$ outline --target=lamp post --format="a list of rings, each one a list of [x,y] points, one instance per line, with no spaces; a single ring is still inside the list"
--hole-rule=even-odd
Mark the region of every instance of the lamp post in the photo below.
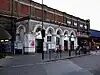
[[[69,36],[70,45],[69,56],[71,56],[71,36]]]
[[[45,33],[44,35],[45,31],[43,28],[43,0],[42,1],[42,31],[41,29],[42,37],[42,58],[44,61],[44,54],[43,45],[44,39]]]
[[[11,49],[13,52],[14,55],[15,53],[14,42],[16,39],[16,26],[15,21],[13,17],[14,15],[14,0],[11,0],[11,28],[10,32],[12,37],[11,42]]]

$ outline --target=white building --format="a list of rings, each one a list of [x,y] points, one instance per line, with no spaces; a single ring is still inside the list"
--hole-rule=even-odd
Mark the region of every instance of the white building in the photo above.
[[[18,45],[18,42],[22,42],[22,46],[21,44],[23,51],[23,52],[28,53],[41,52],[42,49],[41,48],[42,45],[41,44],[42,39],[41,34],[42,22],[37,20],[29,19],[29,20],[27,19],[25,20],[24,20],[17,22],[16,37],[16,42]],[[72,43],[74,49],[76,48],[78,44],[77,43],[77,38],[76,34],[77,30],[72,28],[67,27],[58,25],[56,24],[44,22],[43,25],[44,30],[45,28],[45,34],[44,41],[43,50],[45,51],[49,50],[47,48],[47,46],[50,46],[50,48],[55,49],[56,49],[57,45],[61,45],[62,46],[62,50],[64,51],[66,50],[70,50],[70,44]]]

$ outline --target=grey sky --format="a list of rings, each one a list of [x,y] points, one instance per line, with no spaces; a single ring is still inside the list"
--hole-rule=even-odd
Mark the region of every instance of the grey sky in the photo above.
[[[44,4],[45,4],[53,8],[57,9],[61,11],[63,11],[67,13],[81,18],[86,19],[90,19],[91,23],[90,21],[91,25],[90,28],[98,30],[100,30],[99,26],[100,22],[99,23],[100,11],[100,0],[44,0]],[[33,0],[40,3],[42,3],[42,0]]]

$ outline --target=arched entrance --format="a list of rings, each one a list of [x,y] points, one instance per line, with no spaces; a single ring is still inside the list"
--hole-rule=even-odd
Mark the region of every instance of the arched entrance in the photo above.
[[[76,36],[74,31],[73,30],[70,34],[70,39],[69,37],[70,43],[70,49],[73,50],[75,49],[75,44],[77,41],[76,40]]]
[[[15,49],[15,53],[19,53],[18,54],[20,53],[23,54],[24,52],[24,48],[23,50],[24,46],[24,40],[26,29],[24,25],[19,25],[17,28],[16,34],[16,38]]]
[[[62,29],[60,28],[59,27],[56,31],[57,36],[56,37],[56,44],[57,46],[62,44],[62,40],[63,41],[61,36],[63,35]]]
[[[54,28],[50,27],[48,27],[47,30],[47,42],[52,42],[53,41],[53,37],[52,37],[55,32]]]
[[[50,26],[50,27],[47,28],[46,33],[47,34],[46,37],[47,41],[46,39],[46,44],[47,50],[52,49],[54,49],[55,45],[55,34],[54,36],[55,32],[54,28]]]
[[[67,51],[68,51],[68,42],[69,38],[68,33],[69,35],[68,31],[65,31],[64,34],[64,50]]]
[[[43,41],[42,38],[41,32],[42,28],[42,26],[40,25],[36,25],[38,26],[34,29],[35,31],[35,52],[40,53],[42,53],[43,46],[43,42],[41,41]]]

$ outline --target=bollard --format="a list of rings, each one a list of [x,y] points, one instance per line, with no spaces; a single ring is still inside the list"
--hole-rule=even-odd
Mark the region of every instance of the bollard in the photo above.
[[[62,56],[62,51],[60,49],[60,59]]]
[[[51,60],[51,49],[49,49],[49,60]]]
[[[75,55],[77,55],[77,50],[75,50]]]
[[[69,56],[71,56],[71,50],[69,50]]]

